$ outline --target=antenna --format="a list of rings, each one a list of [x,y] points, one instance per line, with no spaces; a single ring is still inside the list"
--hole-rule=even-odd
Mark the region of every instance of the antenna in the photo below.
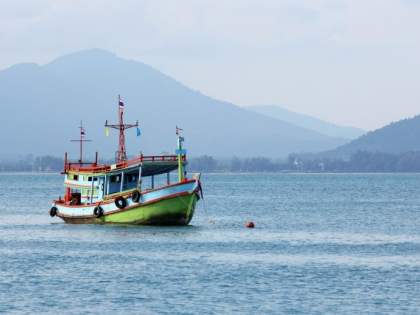
[[[86,142],[91,142],[92,140],[85,139],[86,135],[86,132],[83,126],[83,122],[81,120],[80,124],[79,129],[80,127],[80,139],[76,140],[71,140],[71,142],[79,142],[80,144],[80,152],[79,163],[83,163],[83,143]]]
[[[118,150],[116,156],[116,162],[118,163],[127,160],[126,148],[125,143],[125,130],[130,128],[137,127],[138,127],[138,122],[137,120],[135,124],[124,124],[124,118],[123,120],[124,110],[124,103],[121,98],[119,94],[118,97],[118,113],[119,123],[117,124],[108,124],[108,121],[105,122],[105,127],[107,128],[111,128],[119,130],[119,145]]]

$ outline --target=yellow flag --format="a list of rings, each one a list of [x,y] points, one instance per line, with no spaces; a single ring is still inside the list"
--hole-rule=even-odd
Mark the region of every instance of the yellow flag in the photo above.
[[[107,126],[105,129],[105,134],[108,138],[109,134],[109,129]]]

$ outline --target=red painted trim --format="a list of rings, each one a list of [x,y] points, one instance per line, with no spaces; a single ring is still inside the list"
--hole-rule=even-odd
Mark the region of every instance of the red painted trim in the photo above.
[[[62,205],[63,206],[69,208],[80,208],[94,206],[113,203],[117,197],[122,196],[124,197],[131,196],[132,192],[128,192],[130,193],[124,193],[116,195],[112,198],[97,202],[93,204],[81,205],[67,205],[62,201],[64,200],[58,201],[60,200],[54,200],[54,204]],[[176,186],[187,184],[198,181],[198,179],[190,179],[185,181],[173,184],[158,188],[149,190],[146,190],[141,193],[145,194],[157,191]],[[195,193],[198,189],[198,185],[197,187],[194,191]]]
[[[178,193],[162,197],[145,203],[134,205],[130,207],[127,207],[123,209],[119,209],[114,211],[108,212],[104,215],[108,215],[126,211],[141,207],[145,206],[159,202],[163,200],[167,200],[176,198],[178,197],[190,195],[196,193],[194,192],[191,193],[187,192],[180,192],[182,193]]]
[[[141,155],[137,157],[130,160],[125,161],[116,163],[116,168],[112,170],[113,171],[118,169],[122,169],[144,162],[155,162],[159,161],[166,162],[176,162],[178,159],[177,155],[168,155],[146,156]],[[95,163],[75,163],[67,162],[65,165],[64,173],[71,171],[74,172],[88,172],[92,173],[103,172],[107,172],[111,171],[111,167],[111,165],[98,165]],[[183,161],[186,161],[186,157],[185,155],[181,157]],[[83,166],[87,164],[91,164],[88,166]]]
[[[131,210],[137,208],[138,208],[152,204],[165,200],[173,199],[179,197],[195,194],[198,190],[198,188],[191,193],[187,192],[183,192],[170,195],[159,198],[148,202],[131,206],[132,207],[127,207],[123,209],[119,209],[114,211],[106,212],[105,216],[113,214]],[[58,211],[57,216],[61,218],[72,218],[76,219],[87,218],[97,218],[93,215],[77,216],[66,215],[59,213]]]
[[[54,200],[54,203],[65,207],[68,208],[78,208],[91,207],[100,205],[107,204],[114,202],[116,198],[122,196],[122,197],[126,197],[131,196],[132,192],[128,192],[130,193],[124,193],[116,195],[112,198],[110,198],[106,200],[99,201],[95,203],[90,204],[78,205],[68,205],[64,203],[63,202],[62,200],[61,202],[58,200]]]
[[[95,218],[97,217],[93,215],[77,216],[66,215],[59,213],[61,212],[57,212],[57,217],[62,218],[66,218],[83,219],[91,218]]]

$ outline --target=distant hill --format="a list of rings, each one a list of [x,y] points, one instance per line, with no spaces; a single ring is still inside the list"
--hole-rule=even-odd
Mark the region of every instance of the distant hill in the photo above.
[[[308,115],[296,113],[274,105],[259,105],[257,106],[250,106],[246,108],[255,112],[290,123],[307,129],[315,131],[328,136],[339,138],[350,139],[350,140],[355,139],[366,133],[366,131],[362,129],[344,126],[339,126],[322,120]]]
[[[2,111],[0,129],[0,156],[35,154],[49,154],[60,157],[66,149],[74,155],[77,151],[77,145],[68,141],[78,137],[78,124],[83,119],[88,135],[94,142],[87,144],[87,150],[91,155],[96,150],[108,157],[112,157],[117,147],[117,134],[111,130],[111,137],[105,137],[103,124],[107,118],[111,123],[117,120],[117,95],[121,93],[126,105],[126,121],[133,122],[139,120],[143,135],[136,139],[134,130],[128,130],[127,145],[130,154],[135,154],[141,151],[145,154],[167,152],[174,152],[175,143],[175,124],[184,128],[187,149],[190,155],[210,154],[216,157],[253,156],[281,157],[293,152],[317,152],[332,149],[345,142],[341,139],[332,137],[238,107],[232,104],[211,98],[189,88],[156,70],[140,62],[122,59],[106,51],[94,49],[63,56],[48,64],[42,66],[30,63],[13,66],[0,72],[0,100]]]
[[[392,123],[380,129],[370,132],[347,144],[340,146],[336,149],[320,154],[326,156],[346,158],[358,151],[379,152],[393,154],[398,154],[413,151],[420,151],[420,115],[411,118]]]

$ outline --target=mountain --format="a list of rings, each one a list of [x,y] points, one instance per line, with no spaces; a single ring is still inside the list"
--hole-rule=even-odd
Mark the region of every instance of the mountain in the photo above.
[[[127,145],[129,154],[173,152],[176,144],[175,125],[184,128],[185,144],[190,155],[209,154],[218,157],[229,157],[235,155],[243,157],[256,156],[283,157],[291,152],[320,151],[331,149],[343,144],[343,140],[328,136],[282,121],[243,109],[230,103],[213,99],[187,87],[147,65],[140,62],[120,58],[110,52],[94,49],[66,55],[42,66],[30,63],[13,66],[0,72],[0,99],[2,111],[0,129],[1,156],[33,154],[49,154],[60,157],[66,149],[75,157],[78,146],[68,140],[78,138],[78,126],[82,119],[88,136],[94,142],[86,144],[86,149],[90,155],[96,150],[110,158],[117,149],[117,134],[112,129],[110,138],[105,137],[103,125],[105,121],[117,122],[117,95],[121,94],[126,106],[125,122],[135,122],[138,118],[143,135],[136,139],[135,130],[127,130]]]
[[[250,106],[246,108],[255,112],[274,118],[320,133],[332,137],[348,139],[355,139],[366,133],[366,131],[362,129],[344,126],[339,126],[308,115],[296,113],[274,105],[259,105],[257,106]]]
[[[413,151],[420,151],[420,142],[419,138],[420,134],[420,115],[412,118],[400,120],[377,130],[370,132],[347,144],[340,146],[336,149],[320,154],[325,156],[347,158],[358,151],[378,152],[394,154],[398,154]]]

